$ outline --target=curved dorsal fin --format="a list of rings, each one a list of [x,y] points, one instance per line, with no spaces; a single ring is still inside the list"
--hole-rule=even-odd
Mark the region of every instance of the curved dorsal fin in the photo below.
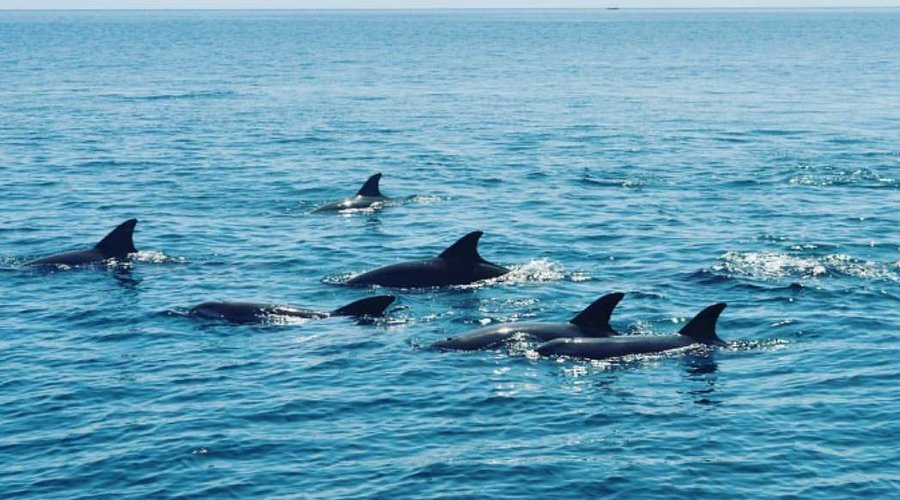
[[[477,248],[478,242],[483,233],[482,231],[473,231],[458,240],[439,255],[439,258],[448,259],[456,259],[469,264],[473,264],[487,262],[478,253]]]
[[[719,316],[726,306],[726,303],[716,303],[706,308],[699,313],[684,326],[678,333],[685,335],[699,342],[716,345],[725,345],[725,342],[720,339],[716,333],[716,323]]]
[[[615,292],[603,296],[592,303],[569,322],[581,327],[612,330],[609,321],[612,313],[614,309],[624,296],[624,293],[619,292]]]
[[[100,252],[107,258],[114,257],[123,257],[131,253],[138,252],[134,246],[133,241],[133,232],[138,219],[129,219],[121,224],[112,231],[94,246]]]
[[[380,172],[371,176],[364,184],[357,193],[357,196],[374,197],[383,197],[379,189],[379,182],[382,175]]]
[[[332,315],[349,316],[379,316],[383,315],[384,311],[394,301],[396,297],[389,295],[378,296],[370,297],[355,301],[331,312]]]

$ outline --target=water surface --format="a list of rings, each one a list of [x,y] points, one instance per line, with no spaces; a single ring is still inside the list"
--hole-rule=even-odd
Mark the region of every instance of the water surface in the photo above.
[[[309,496],[592,495],[734,497],[792,495],[812,498],[898,495],[898,326],[900,322],[900,76],[900,11],[620,11],[234,12],[0,12],[0,459],[0,496]],[[733,347],[606,363],[534,358],[522,346],[477,353],[437,353],[423,346],[489,323],[519,320],[564,321],[610,290],[627,292],[611,323],[625,333],[666,334],[711,302],[728,302],[718,333]],[[516,269],[511,278],[490,285],[439,291],[402,292],[387,321],[360,325],[346,318],[283,325],[235,326],[193,321],[175,314],[206,300],[255,300],[328,310],[375,292],[339,286],[353,274],[400,260],[431,257],[471,230],[483,230],[482,256]],[[138,217],[136,262],[125,266],[50,273],[21,268],[28,259],[92,244],[129,217]],[[353,194],[369,175],[383,171],[382,190],[404,202],[375,213],[310,214],[318,204]]]

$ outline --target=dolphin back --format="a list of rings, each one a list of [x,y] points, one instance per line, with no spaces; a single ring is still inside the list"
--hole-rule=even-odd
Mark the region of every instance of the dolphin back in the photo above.
[[[241,302],[205,302],[192,308],[188,311],[188,315],[208,319],[221,319],[236,323],[248,323],[261,321],[267,314],[267,306],[261,304]]]
[[[379,316],[383,315],[386,308],[395,300],[395,296],[385,295],[380,296],[370,297],[350,303],[331,312],[332,315],[343,316]]]
[[[74,266],[99,262],[110,258],[123,259],[129,254],[137,251],[133,243],[133,232],[138,219],[129,219],[118,226],[92,248],[87,250],[56,254],[27,262],[23,265],[30,266],[59,265]]]
[[[75,266],[104,261],[105,258],[103,254],[95,249],[79,251],[57,254],[29,261],[24,264],[26,266],[52,266],[56,265]]]

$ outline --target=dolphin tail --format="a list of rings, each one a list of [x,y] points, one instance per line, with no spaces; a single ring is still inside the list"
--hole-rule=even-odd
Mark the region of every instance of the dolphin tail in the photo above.
[[[611,315],[614,309],[624,296],[624,293],[619,292],[615,292],[603,296],[595,301],[570,321],[570,323],[587,328],[592,328],[608,330],[612,330],[609,323]]]
[[[357,193],[358,196],[373,197],[383,197],[379,189],[379,182],[382,175],[380,172],[371,176],[364,184]]]
[[[95,245],[95,248],[101,252],[104,256],[111,257],[123,257],[131,253],[138,252],[134,246],[133,241],[133,233],[138,219],[130,219],[122,223]]]
[[[716,335],[716,323],[721,313],[726,307],[726,303],[716,303],[706,308],[699,313],[682,328],[679,333],[702,343],[722,346],[727,344]]]
[[[381,316],[389,305],[394,302],[395,297],[388,295],[370,297],[356,301],[332,311],[331,315],[344,316]]]

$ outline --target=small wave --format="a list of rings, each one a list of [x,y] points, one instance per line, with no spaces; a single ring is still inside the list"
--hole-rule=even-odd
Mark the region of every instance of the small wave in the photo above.
[[[270,314],[263,317],[261,321],[262,324],[272,326],[292,326],[303,325],[313,320],[315,318],[306,318],[293,316],[273,314]]]
[[[823,244],[808,243],[806,244],[802,244],[790,245],[789,250],[796,252],[819,252],[837,249],[837,246],[833,245]]]
[[[370,215],[376,213],[385,207],[394,206],[396,205],[389,201],[384,202],[376,202],[366,207],[354,208],[347,208],[333,211],[330,213],[336,213],[343,216],[362,215]],[[319,208],[315,206],[310,213],[319,213],[314,211]]]
[[[644,187],[648,184],[647,180],[639,178],[622,178],[614,179],[610,178],[604,179],[597,179],[589,177],[583,177],[580,181],[586,184],[607,187],[636,188]]]
[[[565,270],[561,265],[545,259],[540,259],[522,265],[510,267],[510,272],[504,275],[494,278],[456,287],[462,289],[480,288],[498,283],[543,283],[553,281],[559,281],[567,278]],[[579,274],[578,279],[584,281],[583,277]]]
[[[802,257],[776,252],[742,252],[730,251],[721,256],[722,262],[713,266],[713,271],[723,272],[729,275],[740,275],[772,279],[792,276],[809,277],[816,277],[825,276],[829,271],[815,258]]]
[[[14,257],[8,256],[0,257],[0,271],[13,271],[22,266],[26,260],[21,258]]]
[[[754,129],[747,132],[751,135],[774,136],[797,136],[804,135],[810,132],[803,130],[777,129]]]
[[[566,278],[565,269],[559,264],[546,259],[542,259],[532,261],[520,266],[512,266],[509,273],[495,279],[500,282],[510,282],[514,283],[525,282],[539,282],[558,281]]]
[[[768,279],[776,279],[788,277],[815,278],[840,275],[873,280],[883,280],[900,284],[900,262],[888,263],[863,260],[844,254],[829,254],[818,256],[801,256],[778,252],[763,251],[759,252],[746,252],[728,251],[720,257],[721,262],[713,266],[711,270],[729,275],[737,275]]]
[[[307,135],[309,136],[287,137],[280,137],[271,139],[267,142],[270,144],[284,145],[297,144],[309,144],[335,142],[335,138],[313,135]]]
[[[802,172],[789,178],[788,183],[792,185],[801,185],[821,187],[834,186],[842,186],[881,189],[895,189],[900,188],[900,179],[885,176],[877,171],[868,168],[848,169],[840,169],[828,166],[815,167],[811,165],[802,165],[800,168]]]
[[[401,201],[404,203],[408,203],[423,204],[428,205],[446,201],[452,201],[451,197],[432,195],[414,195],[406,197]]]
[[[149,250],[147,251],[139,251],[131,255],[132,261],[136,262],[160,264],[179,263],[183,263],[187,262],[187,259],[183,257],[176,257],[167,255],[162,252],[153,250]]]
[[[788,340],[778,339],[770,339],[766,340],[740,341],[731,341],[722,348],[728,351],[737,352],[753,350],[774,350],[783,348],[789,344]]]
[[[236,92],[230,91],[200,90],[201,91],[169,92],[131,93],[119,93],[107,94],[106,97],[120,100],[135,101],[177,100],[182,99],[190,100],[193,99],[218,99],[231,97],[236,95]]]
[[[138,168],[153,169],[158,167],[162,167],[168,165],[164,162],[150,161],[129,161],[114,159],[100,159],[98,160],[91,160],[74,163],[70,165],[73,168],[113,168],[117,169],[122,168]]]
[[[654,326],[652,322],[645,320],[638,320],[622,330],[622,335],[645,336],[654,334]]]
[[[732,136],[720,136],[710,138],[715,141],[737,144],[748,143],[752,141],[747,138]]]
[[[900,261],[889,264],[858,259],[845,254],[832,254],[822,257],[823,264],[837,273],[849,276],[874,280],[883,280],[896,283],[900,283]]]
[[[360,273],[345,272],[343,273],[335,273],[329,274],[322,278],[321,283],[325,284],[336,285],[342,285]]]
[[[732,278],[726,275],[720,274],[707,269],[701,269],[687,275],[688,279],[703,284],[717,284],[731,281]]]
[[[617,369],[651,365],[667,359],[681,357],[686,354],[693,354],[700,355],[709,353],[717,348],[701,344],[691,344],[691,345],[659,352],[628,355],[600,360],[594,360],[568,356],[554,356],[550,358],[563,365],[563,373],[568,376],[577,377],[587,375],[594,371],[618,370]],[[547,359],[534,351],[528,351],[523,354],[530,360]]]

